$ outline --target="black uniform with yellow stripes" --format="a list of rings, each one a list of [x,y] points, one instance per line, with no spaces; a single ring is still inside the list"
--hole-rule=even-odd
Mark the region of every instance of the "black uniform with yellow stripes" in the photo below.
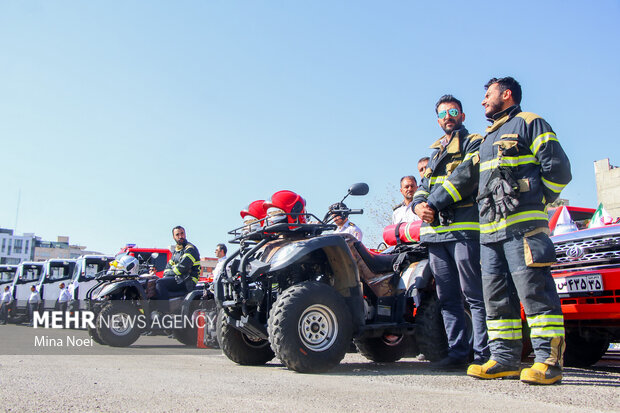
[[[443,137],[438,140],[430,147],[434,150],[421,183],[413,198],[413,209],[418,203],[426,202],[437,211],[449,211],[451,218],[449,223],[445,222],[442,226],[437,219],[431,224],[423,223],[420,232],[420,241],[433,243],[469,239],[479,239],[478,209],[475,200],[477,194],[478,180],[478,150],[482,136],[475,134],[469,134],[466,127],[462,127],[454,132],[447,146],[443,147],[441,143]]]
[[[548,227],[548,217],[545,204],[556,201],[562,189],[571,181],[570,163],[550,125],[538,115],[527,112],[522,112],[519,106],[514,106],[494,116],[493,124],[487,128],[487,133],[480,148],[480,189],[481,193],[489,181],[494,169],[501,167],[508,168],[519,185],[518,207],[507,216],[497,221],[491,220],[489,214],[480,215],[480,237],[483,244],[504,240],[518,234],[522,234],[540,227]]]
[[[179,278],[183,281],[192,281],[194,284],[198,282],[200,271],[200,257],[198,249],[192,243],[187,243],[183,246],[177,245],[164,271],[164,277],[172,277]]]
[[[479,148],[480,164],[479,192],[486,193],[494,171],[502,169],[508,173],[518,190],[514,192],[519,204],[505,216],[483,212],[484,197],[480,201],[480,234],[483,287],[492,360],[518,371],[522,345],[522,325],[520,317],[520,303],[524,308],[530,329],[530,337],[535,355],[535,362],[561,368],[564,345],[564,330],[561,306],[549,267],[555,262],[554,246],[548,235],[548,220],[546,204],[557,199],[561,191],[571,180],[570,163],[550,125],[538,115],[523,111],[516,105],[492,116],[493,124],[486,129],[487,133]]]
[[[425,202],[436,211],[436,219],[431,223],[423,223],[420,232],[420,240],[428,246],[430,267],[433,273],[448,343],[448,359],[463,362],[467,360],[472,350],[476,359],[483,360],[489,357],[486,328],[486,316],[482,291],[482,283],[479,262],[479,234],[478,211],[476,200],[478,182],[478,150],[483,136],[469,133],[462,125],[458,130],[437,140],[431,147],[434,151],[431,156],[420,186],[414,195],[413,206]],[[470,347],[463,297],[467,301],[471,314],[473,338],[473,348]]]
[[[172,297],[182,295],[192,290],[197,282],[199,277],[200,267],[200,257],[198,249],[192,243],[186,243],[183,245],[176,245],[175,250],[164,271],[164,276],[156,282],[157,299],[161,301],[158,306],[159,310],[165,313],[169,312],[170,308],[168,300]]]

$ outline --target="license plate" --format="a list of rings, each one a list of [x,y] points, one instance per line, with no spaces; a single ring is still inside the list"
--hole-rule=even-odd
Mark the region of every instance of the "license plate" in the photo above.
[[[554,279],[556,285],[556,289],[559,294],[589,292],[598,292],[603,291],[603,285],[602,276],[599,274],[588,274],[590,275],[578,276],[574,276]]]

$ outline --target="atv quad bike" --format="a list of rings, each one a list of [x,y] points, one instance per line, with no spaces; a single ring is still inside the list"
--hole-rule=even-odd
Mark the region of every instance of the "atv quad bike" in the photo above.
[[[431,361],[439,360],[447,354],[447,342],[425,248],[417,244],[401,244],[390,254],[375,254],[349,234],[324,233],[335,229],[329,212],[323,220],[304,212],[307,222],[292,225],[288,222],[271,224],[268,217],[261,228],[252,232],[243,227],[230,231],[240,248],[226,260],[223,273],[214,282],[215,299],[220,310],[218,322],[218,339],[223,352],[234,362],[245,365],[262,365],[276,356],[290,369],[305,373],[324,372],[338,365],[353,342],[363,356],[375,362],[394,362],[407,355],[422,353]],[[349,195],[366,195],[369,186],[361,183],[352,186],[343,200]],[[360,213],[364,211],[347,209],[331,212]]]
[[[89,333],[96,342],[116,347],[125,347],[134,343],[143,333],[150,332],[156,334],[171,334],[180,342],[188,346],[197,346],[197,319],[208,306],[208,301],[214,297],[203,285],[197,285],[195,289],[188,293],[171,293],[169,301],[170,313],[160,313],[155,296],[155,284],[158,277],[149,275],[149,262],[141,265],[137,274],[131,274],[126,270],[102,272],[96,276],[97,284],[87,292],[88,309],[94,313],[96,329],[89,329]],[[151,257],[156,258],[158,253],[153,253]],[[123,254],[116,257],[117,263]]]

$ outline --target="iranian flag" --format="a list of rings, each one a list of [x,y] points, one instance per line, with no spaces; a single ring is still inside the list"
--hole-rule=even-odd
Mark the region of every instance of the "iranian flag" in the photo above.
[[[604,208],[601,202],[593,215],[591,220],[587,228],[593,228],[600,227],[611,224],[613,222],[613,218]]]

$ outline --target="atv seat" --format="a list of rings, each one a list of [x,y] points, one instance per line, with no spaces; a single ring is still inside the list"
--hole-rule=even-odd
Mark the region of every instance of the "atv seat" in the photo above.
[[[181,297],[185,297],[188,293],[187,291],[169,291],[168,294],[169,299]]]
[[[368,250],[361,242],[358,241],[353,244],[355,249],[371,271],[377,274],[392,272],[394,272],[393,263],[397,255],[385,254],[380,254],[374,253]]]

